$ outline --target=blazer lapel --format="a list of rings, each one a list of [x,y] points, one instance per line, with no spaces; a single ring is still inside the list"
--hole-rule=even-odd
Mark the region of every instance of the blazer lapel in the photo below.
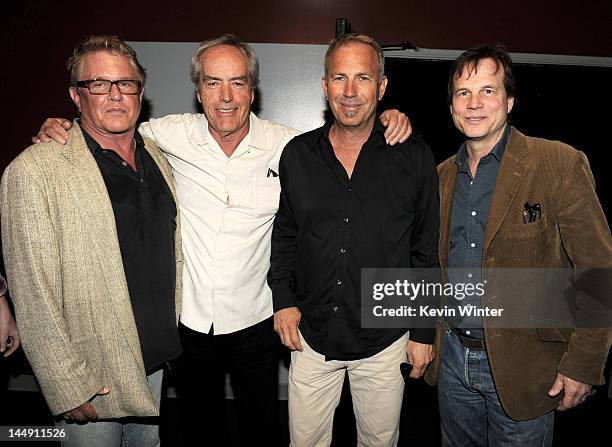
[[[157,147],[154,142],[147,138],[143,138],[145,148],[153,158],[166,182],[174,198],[177,208],[176,222],[177,222],[175,237],[175,251],[176,273],[176,285],[175,300],[176,320],[178,325],[180,315],[182,296],[182,267],[183,259],[181,234],[180,205],[178,201],[172,171],[165,156]]]
[[[441,266],[446,267],[448,264],[448,258],[450,246],[449,238],[454,187],[458,173],[458,169],[455,163],[455,157],[443,162],[446,164],[440,168],[444,174],[440,178],[440,222],[439,257]]]
[[[526,144],[524,135],[512,128],[511,135],[504,152],[493,195],[484,237],[483,253],[487,250],[490,244],[499,230],[508,213],[510,206],[515,199],[528,167],[528,150]]]
[[[144,367],[138,334],[134,318],[118,240],[113,208],[104,181],[97,164],[86,143],[79,127],[75,122],[72,130],[69,134],[67,143],[62,150],[62,155],[75,166],[72,178],[67,179],[78,210],[83,214],[84,226],[89,229],[90,240],[93,251],[104,268],[100,270],[100,278],[106,286],[109,298],[113,303],[113,308],[127,342],[137,363],[144,373]]]

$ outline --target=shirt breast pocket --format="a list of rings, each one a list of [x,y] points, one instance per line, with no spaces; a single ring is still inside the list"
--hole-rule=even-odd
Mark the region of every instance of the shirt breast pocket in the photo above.
[[[263,215],[274,214],[277,212],[279,204],[280,192],[280,181],[278,176],[275,177],[271,176],[269,177],[260,178],[256,180],[255,189],[258,213]]]

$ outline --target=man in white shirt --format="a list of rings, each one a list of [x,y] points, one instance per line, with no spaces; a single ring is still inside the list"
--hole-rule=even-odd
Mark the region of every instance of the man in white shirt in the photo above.
[[[259,118],[250,111],[260,72],[256,55],[247,44],[229,34],[201,43],[192,58],[191,74],[204,114],[170,115],[141,124],[139,132],[153,139],[166,155],[173,170],[179,202],[184,254],[183,299],[179,329],[184,352],[176,367],[176,385],[181,417],[181,433],[187,439],[203,437],[202,424],[206,424],[206,445],[226,445],[224,405],[225,375],[229,371],[233,387],[242,444],[269,445],[278,442],[278,420],[277,415],[279,340],[274,330],[272,296],[266,278],[270,263],[270,243],[273,219],[278,208],[280,189],[278,170],[280,155],[286,143],[300,132]],[[399,112],[386,112],[380,117],[384,124],[390,124],[385,136],[390,143],[404,141],[410,134],[410,124]],[[48,119],[37,137],[46,141],[49,136],[61,142],[68,121]]]

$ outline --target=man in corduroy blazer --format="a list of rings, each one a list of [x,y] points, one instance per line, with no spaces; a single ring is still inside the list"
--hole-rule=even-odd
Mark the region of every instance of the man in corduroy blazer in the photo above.
[[[165,158],[154,144],[135,133],[136,121],[140,112],[145,74],[132,48],[115,36],[93,36],[78,44],[68,64],[71,82],[69,92],[81,115],[70,131],[66,146],[53,142],[34,145],[22,152],[4,171],[0,192],[4,257],[23,346],[51,411],[70,437],[66,445],[109,446],[128,442],[132,445],[159,445],[157,420],[164,364],[179,355],[181,349],[176,326],[179,311],[182,261],[180,234],[172,175]]]
[[[469,49],[455,61],[449,83],[449,102],[454,123],[466,138],[457,155],[439,164],[441,212],[440,261],[455,283],[459,281],[457,268],[465,269],[466,281],[484,281],[485,269],[521,268],[546,269],[604,268],[604,274],[612,265],[612,242],[609,227],[595,192],[595,184],[585,155],[565,144],[526,136],[508,125],[508,116],[514,104],[515,87],[510,56],[500,45],[486,45]],[[588,327],[529,327],[528,320],[519,328],[497,328],[493,317],[484,317],[481,321],[447,318],[439,323],[434,350],[436,356],[426,375],[426,380],[433,385],[437,380],[443,445],[551,445],[554,410],[566,410],[581,403],[588,397],[592,385],[603,384],[603,370],[611,341],[610,327],[599,329]],[[478,304],[500,309],[517,298],[507,288],[486,294]],[[578,293],[576,318],[585,317]],[[534,299],[523,294],[520,299]]]

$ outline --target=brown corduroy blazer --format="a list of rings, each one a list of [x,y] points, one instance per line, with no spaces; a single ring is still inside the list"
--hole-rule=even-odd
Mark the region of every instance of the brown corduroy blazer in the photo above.
[[[90,399],[104,386],[110,389],[110,394],[95,397],[92,403],[101,419],[131,416],[153,416],[158,414],[158,406],[148,385],[121,256],[112,206],[101,174],[77,124],[69,132],[67,144],[63,146],[53,142],[34,145],[22,152],[4,171],[0,188],[3,250],[9,285],[24,350],[37,378],[52,413],[56,415],[69,411]],[[145,139],[145,146],[159,167],[176,200],[171,171],[165,157],[151,141]],[[178,318],[181,298],[182,255],[179,223],[177,214],[176,247],[176,312]]]
[[[485,233],[482,260],[482,268],[560,268],[583,267],[612,268],[612,240],[609,227],[595,192],[594,180],[585,154],[563,143],[528,137],[513,129],[503,156],[493,196]],[[603,370],[612,339],[611,329],[532,328],[512,329],[493,328],[490,319],[485,317],[484,322],[487,351],[495,386],[504,409],[513,420],[524,420],[534,418],[556,408],[559,399],[546,396],[558,372],[581,382],[595,385],[603,383]],[[454,187],[458,171],[454,156],[439,165],[441,213],[439,256],[442,267],[448,267],[450,222]],[[425,375],[427,383],[435,384],[442,355],[443,325],[439,323],[434,348],[435,358]],[[522,213],[525,202],[541,204],[542,216],[538,221],[527,225],[523,222]],[[511,302],[512,296],[484,296],[483,303],[494,308],[500,303]]]

